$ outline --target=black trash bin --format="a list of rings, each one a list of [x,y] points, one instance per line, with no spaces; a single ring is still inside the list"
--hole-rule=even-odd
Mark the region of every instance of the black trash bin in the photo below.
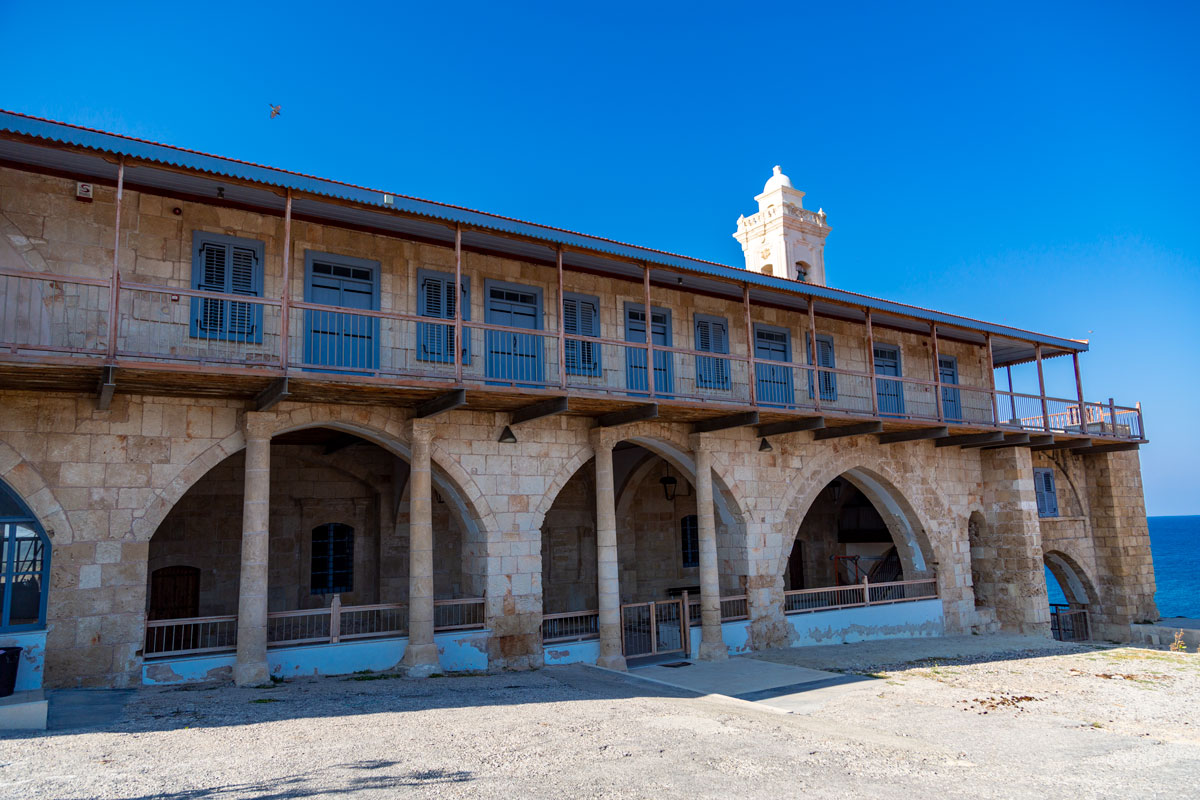
[[[22,647],[5,647],[0,649],[0,697],[8,697],[14,693]]]

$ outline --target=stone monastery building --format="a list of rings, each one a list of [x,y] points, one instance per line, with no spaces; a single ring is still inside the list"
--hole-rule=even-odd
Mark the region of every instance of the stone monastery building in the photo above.
[[[1158,618],[1137,448],[1146,440],[1140,408],[1085,394],[1079,364],[1088,344],[830,288],[823,249],[831,227],[777,167],[736,230],[746,267],[734,268],[555,228],[0,111],[0,530],[4,535],[0,643],[25,647],[17,686],[118,686],[227,678],[253,685],[275,676],[407,667],[416,674],[592,662],[611,667],[670,652],[707,660],[764,647],[997,630],[1128,640],[1131,624]],[[1043,363],[1075,374],[1070,397],[1046,397]],[[1008,378],[1015,364],[1036,364],[1037,384],[1015,393]],[[1055,574],[1070,603],[1051,610],[1043,566]]]

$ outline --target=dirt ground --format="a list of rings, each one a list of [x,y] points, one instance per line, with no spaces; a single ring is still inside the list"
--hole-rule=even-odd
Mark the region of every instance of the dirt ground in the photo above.
[[[303,679],[256,690],[221,686],[149,688],[116,695],[112,713],[89,727],[0,735],[0,798],[143,798],[460,797],[550,798],[579,797],[727,798],[738,797],[1003,798],[1200,797],[1200,655],[1123,648],[1103,649],[1013,637],[954,637],[763,652],[754,658],[870,676],[852,686],[813,690],[811,711],[788,714],[759,703],[716,696],[703,697],[581,665],[528,672],[419,680],[375,675]],[[57,725],[72,724],[60,709]]]

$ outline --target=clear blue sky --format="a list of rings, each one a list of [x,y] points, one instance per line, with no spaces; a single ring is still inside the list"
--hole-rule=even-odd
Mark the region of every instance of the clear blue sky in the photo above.
[[[143,7],[0,3],[1,107],[588,232],[736,265],[742,256],[730,233],[776,164],[781,164],[813,208],[824,207],[833,229],[825,255],[830,285],[1093,342],[1082,369],[1088,399],[1142,400],[1151,444],[1141,449],[1150,514],[1200,514],[1196,416],[1200,374],[1195,328],[1200,295],[1200,57],[1193,38],[1200,22],[1198,4],[786,4],[688,4],[657,10],[650,4],[387,4],[351,11],[351,4],[214,5],[154,4]],[[1049,362],[1050,390],[1072,396],[1070,362]],[[282,104],[282,117],[268,120],[268,103]]]

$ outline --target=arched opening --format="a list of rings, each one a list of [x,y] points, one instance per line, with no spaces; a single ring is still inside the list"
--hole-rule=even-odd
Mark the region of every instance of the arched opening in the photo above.
[[[1096,613],[1096,593],[1081,567],[1069,556],[1059,551],[1047,551],[1044,555],[1044,570],[1047,586],[1047,594],[1051,611],[1051,634],[1056,639],[1066,641],[1082,641],[1090,639],[1090,614]]]
[[[49,539],[40,523],[26,504],[8,485],[0,480],[0,566],[3,570],[0,588],[0,631],[38,630],[45,627],[47,599],[49,584],[51,547]]]
[[[628,622],[642,611],[628,607],[657,603],[655,624],[663,625],[663,615],[671,614],[676,626],[685,614],[699,625],[700,572],[698,511],[694,483],[694,463],[688,454],[657,440],[633,438],[615,445],[612,452],[616,518],[618,581],[627,656],[638,656],[638,624]],[[565,482],[546,513],[541,527],[543,636],[545,642],[594,637],[598,599],[595,459],[589,459]],[[736,543],[743,522],[727,489],[714,475],[713,483],[719,571],[722,597],[744,595],[746,559]],[[682,648],[684,640],[677,628],[675,643]],[[687,596],[690,606],[685,612],[680,598]]]
[[[859,585],[865,579],[872,583],[889,583],[922,576],[925,571],[924,560],[911,541],[898,541],[893,530],[897,523],[888,521],[872,499],[860,484],[846,474],[834,479],[819,492],[805,516],[796,534],[784,568],[784,591],[821,587]]]
[[[267,599],[269,645],[331,637],[331,605],[341,606],[341,635],[399,635],[406,632],[409,579],[409,464],[392,450],[349,432],[325,427],[311,427],[280,434],[271,441],[269,546]],[[245,454],[243,450],[224,459],[193,484],[164,517],[149,543],[150,584],[148,618],[229,617],[238,613],[242,539]],[[434,598],[444,603],[435,609],[435,625],[469,627],[468,622],[482,623],[483,602],[469,608],[449,601],[483,597],[486,581],[486,547],[477,522],[466,513],[468,506],[459,489],[434,465],[432,498]],[[147,656],[157,652],[148,638]],[[380,607],[356,612],[351,608]]]
[[[811,265],[801,259],[795,263],[796,273],[796,279],[802,281],[808,281],[811,273]]]

